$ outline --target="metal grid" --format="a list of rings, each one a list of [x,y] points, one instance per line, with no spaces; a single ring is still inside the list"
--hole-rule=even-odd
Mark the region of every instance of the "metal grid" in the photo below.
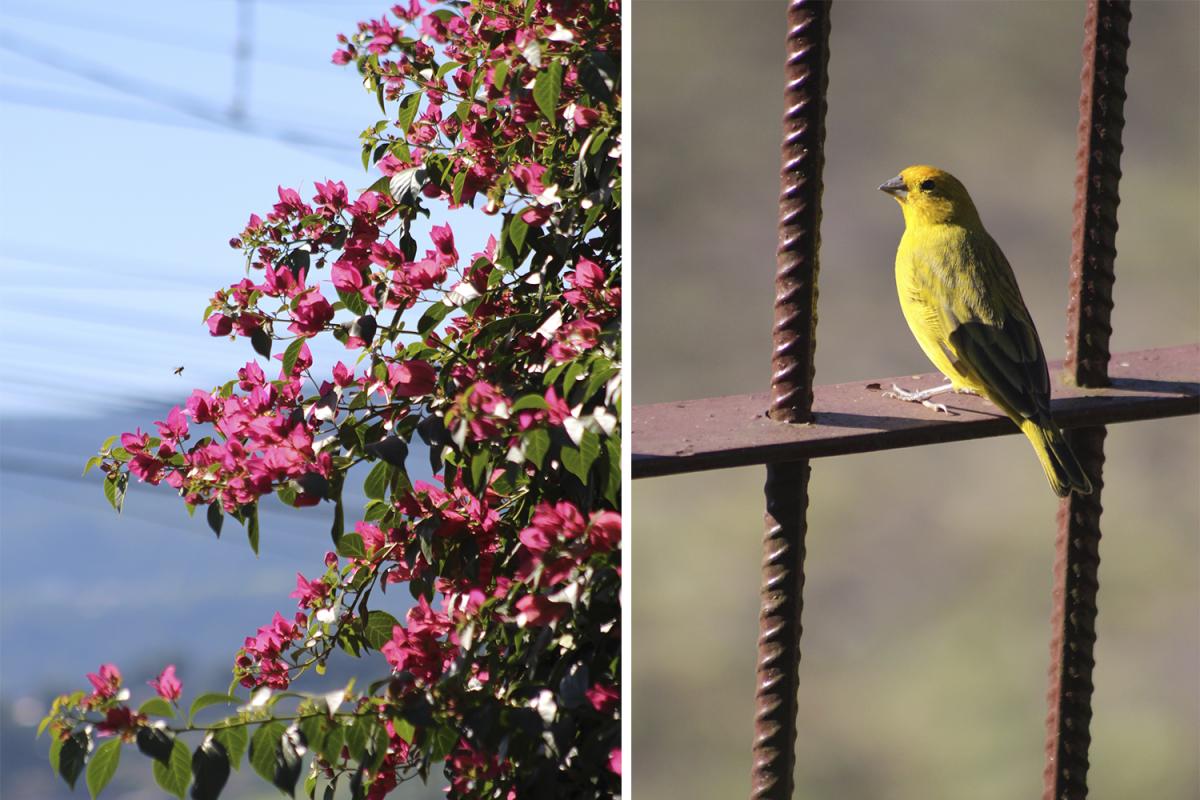
[[[955,396],[950,415],[931,416],[920,407],[883,399],[880,390],[893,380],[879,379],[814,388],[813,381],[830,11],[828,0],[792,0],[788,8],[782,184],[770,393],[634,407],[633,416],[633,478],[757,464],[767,465],[766,505],[751,797],[759,799],[792,797],[809,464],[811,458],[1017,433],[1012,423],[978,398]],[[1059,503],[1054,580],[1043,800],[1075,800],[1086,797],[1095,628],[1105,424],[1200,413],[1200,344],[1115,355],[1109,353],[1126,62],[1130,8],[1129,0],[1088,0],[1085,24],[1066,361],[1050,366],[1065,373],[1070,386],[1056,388],[1052,409],[1096,490],[1087,497],[1072,495]],[[940,375],[929,374],[915,382],[917,387],[942,383]]]

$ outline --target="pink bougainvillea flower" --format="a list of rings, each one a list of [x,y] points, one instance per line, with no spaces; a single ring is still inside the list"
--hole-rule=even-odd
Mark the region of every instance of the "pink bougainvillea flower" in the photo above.
[[[120,671],[114,664],[106,663],[99,667],[98,673],[89,673],[85,676],[95,689],[91,698],[108,699],[114,697],[121,686],[122,678]]]
[[[620,705],[620,694],[613,685],[597,682],[585,692],[587,698],[595,710],[601,713],[608,713]]]
[[[516,621],[521,628],[530,626],[539,627],[551,625],[564,617],[570,610],[570,604],[551,601],[546,596],[530,594],[522,597],[516,601],[515,606],[517,610]]]
[[[136,433],[123,433],[120,438],[122,447],[131,453],[140,453],[147,445],[149,436],[141,431],[140,427],[136,429]]]
[[[547,355],[556,361],[561,362],[572,360],[581,354],[595,347],[599,341],[600,326],[593,321],[584,319],[571,322],[559,328],[555,335],[555,340],[547,351]]]
[[[347,207],[348,197],[347,188],[343,182],[335,182],[330,180],[323,184],[318,182],[314,184],[317,191],[314,201],[320,205],[325,211],[331,215]]]
[[[392,394],[403,397],[414,397],[428,394],[432,392],[436,385],[437,374],[433,366],[426,362],[414,360],[397,363],[393,362],[388,364],[388,385]]]
[[[622,758],[621,755],[621,748],[614,748],[609,755],[608,767],[610,771],[617,775],[621,775]]]
[[[577,262],[575,270],[568,275],[568,279],[575,287],[583,289],[596,289],[604,286],[606,276],[602,268],[594,262],[584,257],[580,257]]]
[[[442,266],[447,267],[455,265],[458,261],[459,255],[455,247],[454,236],[449,224],[442,226],[431,226],[431,237],[436,249],[436,261]]]
[[[430,289],[441,283],[445,278],[447,273],[445,265],[436,258],[431,257],[420,261],[405,264],[403,270],[405,282],[411,289],[422,290]]]
[[[545,223],[551,216],[553,212],[553,208],[549,206],[534,206],[525,210],[521,215],[521,219],[529,225],[534,226],[539,226]]]
[[[320,332],[327,323],[331,321],[334,315],[334,311],[330,303],[316,290],[311,290],[302,297],[297,305],[291,312],[293,322],[288,326],[289,330],[301,336],[313,336]]]
[[[219,406],[212,395],[197,388],[186,402],[186,408],[188,413],[196,423],[214,422],[220,416]]]
[[[521,194],[537,196],[541,194],[545,189],[540,177],[545,173],[545,166],[533,162],[512,167],[510,173],[515,186]]]
[[[298,606],[302,608],[319,606],[324,597],[329,593],[330,586],[320,579],[310,581],[297,571],[296,589],[289,596],[298,600]]]
[[[621,543],[621,533],[622,517],[617,511],[599,511],[592,515],[587,533],[589,541],[594,549],[598,551],[610,551]]]
[[[266,382],[266,378],[265,374],[257,362],[251,361],[238,370],[239,383],[238,384],[243,390],[250,391],[257,387],[265,386]]]
[[[577,106],[574,111],[573,120],[577,128],[585,129],[591,127],[599,119],[600,114],[597,110],[590,108],[581,106]]]
[[[171,702],[176,702],[181,698],[182,684],[178,679],[175,672],[176,668],[173,663],[165,667],[158,677],[148,683],[157,693],[160,697]]]
[[[376,168],[386,176],[392,176],[412,166],[402,161],[390,152],[387,152],[376,164]]]
[[[233,320],[229,317],[220,313],[208,316],[207,323],[212,336],[223,336],[228,335],[232,332],[233,326]]]
[[[146,717],[123,706],[118,706],[107,711],[104,721],[98,723],[96,727],[98,734],[102,736],[121,735],[123,739],[132,740],[138,728],[146,722]]]
[[[176,405],[170,410],[166,421],[158,421],[154,423],[158,428],[162,439],[178,442],[188,438],[189,431],[187,422],[180,407]]]

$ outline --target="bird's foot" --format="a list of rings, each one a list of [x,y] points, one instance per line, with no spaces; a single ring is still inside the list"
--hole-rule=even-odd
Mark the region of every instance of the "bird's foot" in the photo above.
[[[893,383],[891,391],[885,391],[882,396],[909,402],[919,402],[924,406],[936,412],[945,413],[949,415],[956,415],[943,404],[931,402],[928,398],[951,391],[959,391],[954,389],[953,385],[949,383],[941,386],[919,391],[906,390]]]

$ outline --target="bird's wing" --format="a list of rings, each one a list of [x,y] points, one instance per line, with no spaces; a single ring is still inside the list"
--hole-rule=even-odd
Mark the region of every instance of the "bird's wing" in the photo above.
[[[972,245],[973,255],[962,268],[963,281],[955,301],[942,306],[944,330],[948,331],[948,340],[957,357],[1003,405],[1027,419],[1048,413],[1050,389],[1048,370],[1036,329],[1024,303],[1011,268],[1000,249],[985,232]]]

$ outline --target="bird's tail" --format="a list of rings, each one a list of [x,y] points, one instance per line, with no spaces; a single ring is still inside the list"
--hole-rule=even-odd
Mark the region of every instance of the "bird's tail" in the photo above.
[[[1079,494],[1091,494],[1092,485],[1075,456],[1060,429],[1047,415],[1039,419],[1027,419],[1020,423],[1020,428],[1030,441],[1036,453],[1054,492],[1060,497],[1066,497],[1072,490]]]

